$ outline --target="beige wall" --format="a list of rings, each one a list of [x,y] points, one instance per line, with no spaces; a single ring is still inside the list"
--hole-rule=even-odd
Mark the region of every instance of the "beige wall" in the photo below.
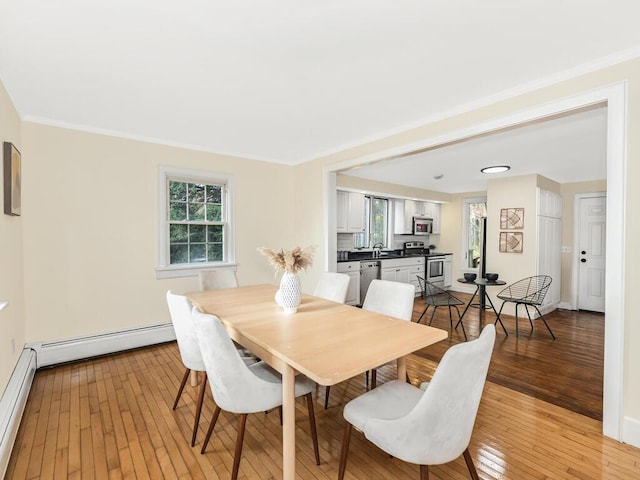
[[[293,168],[285,166],[241,159],[40,125],[25,123],[23,127],[24,159],[23,209],[24,235],[24,275],[26,306],[26,337],[29,342],[63,339],[167,322],[169,318],[164,298],[167,289],[182,292],[198,289],[197,277],[157,280],[155,276],[157,257],[158,206],[157,191],[158,165],[170,165],[233,174],[235,179],[236,243],[239,281],[244,284],[275,282],[273,270],[255,248],[259,246],[278,248],[295,246],[296,240],[293,234]]]
[[[5,389],[25,342],[25,327],[22,254],[23,216],[8,216],[3,213],[4,207],[0,213],[0,302],[9,301],[9,305],[0,312],[0,398]],[[20,119],[2,84],[0,82],[0,149],[4,142],[11,142],[21,151],[23,166],[26,161],[22,147],[20,125]],[[4,196],[3,183],[0,180],[0,203],[3,203]],[[15,345],[15,351],[12,345],[12,339]]]
[[[339,164],[372,154],[426,139],[432,139],[505,116],[579,94],[626,80],[627,90],[627,153],[625,199],[628,209],[625,213],[625,241],[628,246],[624,253],[626,265],[638,265],[640,253],[637,249],[630,248],[640,232],[640,217],[630,209],[640,201],[640,189],[635,187],[640,181],[640,137],[634,134],[640,129],[640,60],[637,59],[569,80],[440,121],[318,159],[314,162],[316,175],[321,172],[323,166]],[[624,283],[627,294],[624,306],[626,322],[624,326],[625,350],[624,371],[624,415],[640,420],[640,349],[634,348],[640,341],[640,322],[635,321],[635,303],[631,300],[632,292],[640,291],[640,276],[636,275],[634,269],[630,268],[625,271]],[[296,196],[297,207],[304,211],[322,201],[317,191],[309,192],[299,192]],[[312,165],[304,165],[304,171],[313,171]],[[315,242],[323,242],[322,238],[318,237]]]

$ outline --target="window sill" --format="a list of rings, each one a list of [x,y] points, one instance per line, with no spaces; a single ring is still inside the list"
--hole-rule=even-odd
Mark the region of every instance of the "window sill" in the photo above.
[[[198,276],[200,271],[203,270],[232,269],[236,271],[237,263],[230,262],[228,263],[211,263],[192,265],[169,266],[161,267],[156,267],[156,279],[162,279]]]

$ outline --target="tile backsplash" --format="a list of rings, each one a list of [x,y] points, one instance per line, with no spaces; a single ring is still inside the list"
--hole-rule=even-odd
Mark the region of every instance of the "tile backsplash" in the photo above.
[[[401,235],[394,235],[392,243],[389,247],[391,249],[402,249],[405,242],[414,241],[423,241],[427,245],[428,245],[435,240],[436,242],[439,238],[439,235],[427,236]],[[354,245],[353,234],[347,233],[337,233],[337,250],[341,251],[346,250],[350,251],[354,250]]]

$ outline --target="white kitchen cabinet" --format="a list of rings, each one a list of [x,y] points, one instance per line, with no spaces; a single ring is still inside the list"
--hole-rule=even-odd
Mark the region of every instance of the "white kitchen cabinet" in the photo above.
[[[440,234],[440,205],[435,203],[396,199],[394,202],[394,234],[413,234],[413,217],[433,218],[433,234]]]
[[[418,275],[424,278],[425,272],[425,257],[411,257],[409,258],[403,258],[383,260],[381,263],[381,279],[413,284],[417,294],[420,290],[417,278]]]
[[[353,262],[342,262],[337,264],[337,272],[349,275],[350,280],[345,303],[349,305],[360,305],[360,261],[355,261]]]
[[[542,305],[542,309],[550,309],[560,303],[561,285],[561,253],[562,231],[562,199],[559,194],[538,188],[537,243],[537,262],[536,269],[538,275],[548,275],[552,277],[552,282]]]
[[[364,231],[365,221],[365,198],[364,194],[353,192],[342,191],[338,190],[337,195],[336,227],[338,233],[358,233]]]
[[[446,288],[452,286],[453,276],[453,255],[445,255],[444,266],[444,287]]]

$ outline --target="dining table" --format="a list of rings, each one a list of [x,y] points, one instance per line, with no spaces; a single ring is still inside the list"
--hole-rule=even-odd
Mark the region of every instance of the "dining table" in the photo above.
[[[469,301],[456,325],[456,328],[462,321],[468,309],[473,305],[477,305],[479,309],[479,324],[478,333],[482,331],[484,324],[484,312],[487,308],[487,300],[490,307],[494,312],[504,331],[508,337],[508,334],[502,322],[499,318],[496,310],[486,290],[487,286],[502,286],[506,285],[506,282],[501,280],[495,280],[491,281],[484,278],[476,278],[475,280],[469,281],[465,278],[457,278],[458,283],[474,285],[476,287],[474,293]],[[477,295],[478,299],[478,304],[472,304]]]
[[[204,312],[216,316],[221,320],[232,339],[253,353],[282,374],[283,402],[283,479],[294,480],[296,468],[295,447],[295,407],[294,380],[296,375],[303,374],[320,385],[331,386],[396,359],[398,379],[406,380],[406,355],[448,338],[448,331],[396,318],[306,294],[302,295],[301,303],[295,313],[285,313],[274,299],[277,287],[268,283],[225,289],[195,292],[186,294],[192,303]]]

